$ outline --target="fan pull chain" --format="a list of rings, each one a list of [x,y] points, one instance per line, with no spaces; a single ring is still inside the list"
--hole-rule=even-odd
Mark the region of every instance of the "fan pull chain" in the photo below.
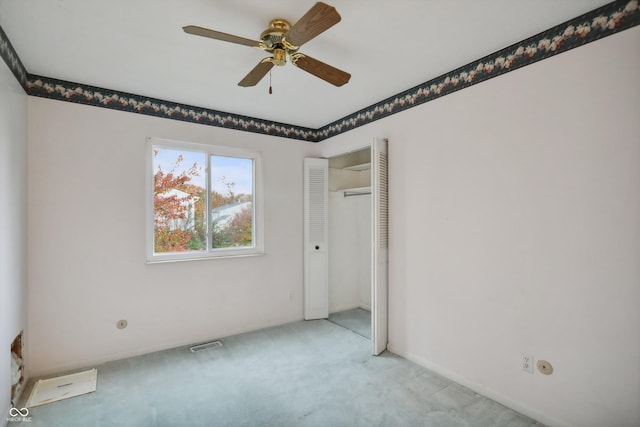
[[[269,94],[271,95],[273,93],[271,83],[271,69],[269,72],[270,85],[269,88]]]

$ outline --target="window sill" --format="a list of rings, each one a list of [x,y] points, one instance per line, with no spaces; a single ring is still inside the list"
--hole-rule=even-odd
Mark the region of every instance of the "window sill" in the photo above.
[[[258,253],[232,254],[228,255],[210,256],[191,257],[177,258],[158,259],[146,260],[144,264],[160,264],[180,262],[200,261],[209,260],[228,259],[243,258],[260,257],[265,255],[264,251]]]

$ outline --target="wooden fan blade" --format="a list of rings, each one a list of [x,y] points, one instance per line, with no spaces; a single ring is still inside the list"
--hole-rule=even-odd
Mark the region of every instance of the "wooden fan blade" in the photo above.
[[[350,80],[351,76],[350,74],[310,57],[305,55],[300,55],[293,63],[298,67],[321,79],[322,79],[336,86],[341,86],[345,84]]]
[[[284,36],[285,40],[295,46],[300,46],[328,29],[340,21],[341,17],[334,7],[318,1],[304,16],[294,24]]]
[[[190,25],[183,27],[184,32],[191,34],[214,39],[248,46],[253,47],[259,47],[259,42],[245,38],[209,29],[201,27]]]
[[[255,86],[271,69],[274,65],[272,62],[263,60],[252,69],[238,84],[239,86],[246,87]]]

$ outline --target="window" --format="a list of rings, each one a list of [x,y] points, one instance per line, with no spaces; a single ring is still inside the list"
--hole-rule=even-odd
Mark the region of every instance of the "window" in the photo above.
[[[258,153],[250,151],[150,138],[148,142],[147,193],[147,260],[151,262],[236,256],[255,255],[262,253],[262,222],[260,181],[261,159]]]

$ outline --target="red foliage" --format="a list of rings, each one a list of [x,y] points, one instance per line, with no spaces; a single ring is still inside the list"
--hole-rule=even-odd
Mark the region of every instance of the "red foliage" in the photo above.
[[[183,160],[183,156],[179,155],[170,172],[166,173],[159,166],[154,176],[154,249],[156,253],[169,252],[181,252],[190,250],[188,245],[193,236],[193,231],[183,225],[189,218],[190,209],[194,202],[195,195],[192,191],[194,186],[189,183],[193,176],[198,176],[198,167],[196,163],[188,169],[178,173],[176,172]],[[178,190],[185,195],[176,192],[170,194],[174,190]],[[156,149],[154,156],[158,153]]]

